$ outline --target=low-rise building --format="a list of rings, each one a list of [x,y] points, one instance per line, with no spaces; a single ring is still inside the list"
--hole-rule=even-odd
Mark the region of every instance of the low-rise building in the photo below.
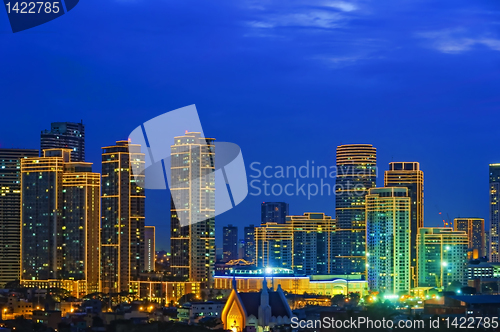
[[[33,322],[42,324],[46,326],[55,330],[57,330],[58,326],[58,325],[62,320],[61,311],[55,310],[43,311],[45,310],[35,310],[33,311],[32,320]]]
[[[22,316],[27,319],[31,319],[33,310],[33,304],[27,300],[19,297],[15,295],[10,295],[4,308],[2,314],[2,319],[13,319],[17,317]]]
[[[191,324],[198,322],[201,318],[220,318],[225,303],[212,301],[208,301],[206,302],[188,302],[178,309],[178,317],[179,321],[184,322]]]

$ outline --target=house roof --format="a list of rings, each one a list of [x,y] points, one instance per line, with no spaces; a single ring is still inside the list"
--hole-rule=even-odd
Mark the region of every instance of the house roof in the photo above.
[[[258,309],[260,305],[261,299],[261,292],[255,293],[239,293],[242,304],[246,311],[249,316],[253,315],[258,318]],[[277,317],[279,316],[283,317],[288,316],[287,309],[288,303],[284,303],[279,293],[277,292],[269,291],[269,304],[271,308],[271,316]]]

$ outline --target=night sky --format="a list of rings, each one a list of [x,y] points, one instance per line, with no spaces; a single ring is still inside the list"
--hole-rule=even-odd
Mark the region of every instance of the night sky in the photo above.
[[[205,0],[166,1],[162,0],[83,0],[69,13],[47,24],[16,34],[11,32],[6,13],[0,9],[0,81],[1,147],[39,148],[40,130],[49,129],[52,121],[83,121],[86,126],[88,160],[97,164],[94,169],[100,172],[100,148],[126,138],[134,128],[159,114],[196,103],[206,136],[239,144],[247,166],[256,161],[272,166],[302,166],[308,161],[327,166],[335,164],[335,147],[342,143],[371,143],[378,149],[379,186],[383,186],[383,172],[391,161],[419,161],[425,176],[425,226],[443,226],[439,211],[451,218],[462,216],[488,218],[488,163],[500,162],[500,2],[490,0],[428,1],[424,0],[356,1],[289,0],[285,1]],[[215,219],[219,238],[222,226],[232,223],[242,227],[260,222],[260,202],[265,201],[288,201],[291,214],[322,212],[334,216],[334,197],[271,197],[250,195],[239,206]],[[157,249],[168,249],[169,201],[167,191],[148,191],[146,224],[157,226]],[[256,174],[248,168],[248,175]]]

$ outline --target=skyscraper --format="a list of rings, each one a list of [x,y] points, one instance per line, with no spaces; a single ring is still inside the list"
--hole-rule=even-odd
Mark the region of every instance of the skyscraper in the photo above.
[[[39,150],[15,149],[0,149],[0,288],[4,287],[6,283],[20,279],[21,231],[20,233],[21,221],[21,159],[38,156]]]
[[[366,242],[367,270],[367,278],[371,290],[396,295],[402,292],[409,292],[411,287],[410,280],[411,276],[410,269],[410,238],[411,202],[407,188],[387,187],[370,189],[366,199],[366,216],[367,238]]]
[[[41,134],[41,150],[50,149],[71,149],[71,158],[73,162],[85,161],[85,127],[81,121],[81,123],[63,122],[55,122],[51,124],[51,129],[42,131]]]
[[[172,194],[171,213],[171,269],[173,275],[194,281],[211,283],[213,281],[215,257],[215,166],[214,162],[215,154],[215,139],[201,137],[201,133],[193,132],[187,132],[184,136],[175,137],[174,145],[171,146],[171,178],[170,189]]]
[[[144,239],[145,247],[144,252],[145,256],[144,261],[145,259],[145,271],[155,271],[156,252],[155,249],[155,227],[153,226],[145,226],[145,234]]]
[[[257,267],[286,268],[291,269],[293,264],[292,251],[292,237],[293,233],[290,225],[284,224],[280,224],[268,222],[267,223],[255,228],[256,258],[256,263]]]
[[[490,242],[489,246],[490,256],[490,262],[500,262],[499,244],[500,242],[500,196],[500,164],[489,164],[489,176],[490,214]]]
[[[485,256],[485,238],[484,219],[478,218],[454,218],[454,231],[465,231],[468,236],[468,243],[469,241],[468,249],[473,252],[473,256],[474,256],[474,251],[477,251],[477,256],[478,257],[472,257],[476,259]]]
[[[336,231],[334,237],[335,269],[337,274],[364,274],[366,269],[365,246],[365,234],[366,230],[365,217],[365,197],[369,189],[376,186],[376,148],[368,144],[354,144],[337,146],[337,167],[335,207],[336,211]]]
[[[423,171],[420,170],[420,166],[418,162],[391,162],[389,165],[389,170],[385,172],[385,180],[384,178],[385,187],[404,187],[408,189],[408,195],[411,199],[411,253],[412,287],[416,285],[417,261],[417,256],[416,239],[419,228],[423,227],[424,211],[424,197],[423,193],[424,181],[424,176]]]
[[[333,251],[332,242],[335,229],[335,220],[323,213],[304,213],[304,215],[292,216],[287,217],[286,225],[290,227],[292,232],[292,267],[297,274],[305,275],[332,274],[333,270]]]
[[[286,216],[289,215],[289,207],[288,203],[282,202],[263,202],[261,205],[261,224],[264,224],[268,222],[272,222],[280,224],[284,224],[286,221]]]
[[[255,238],[255,227],[253,224],[244,228],[245,253],[244,258],[247,261],[251,262],[255,262],[256,255]]]
[[[432,228],[424,227],[420,229],[417,237],[418,259],[418,287],[448,287],[453,281],[457,281],[465,285],[467,277],[466,273],[468,238],[466,232],[462,231],[455,231],[450,228]]]
[[[21,274],[23,280],[39,282],[39,286],[54,280],[72,280],[79,281],[85,285],[81,291],[88,293],[100,292],[99,273],[100,248],[99,244],[100,194],[100,174],[91,172],[92,163],[71,162],[70,149],[49,149],[43,151],[43,157],[34,157],[21,160],[22,234]]]
[[[145,205],[144,176],[140,175],[138,171],[134,173],[133,169],[142,170],[145,156],[141,153],[139,145],[131,144],[127,141],[117,141],[115,146],[102,147],[102,220],[101,224],[102,230],[101,242],[102,250],[101,266],[102,272],[102,289],[104,293],[111,293],[130,292],[130,281],[137,277],[145,268],[144,249],[145,251],[144,234]]]
[[[228,261],[238,259],[238,228],[230,224],[227,226],[223,227],[223,260]]]

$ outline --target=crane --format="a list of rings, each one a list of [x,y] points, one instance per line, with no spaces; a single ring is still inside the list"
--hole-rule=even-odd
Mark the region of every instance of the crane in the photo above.
[[[443,222],[444,227],[449,227],[453,228],[453,222],[450,218],[448,212],[447,215],[447,220],[445,219],[442,220]],[[439,212],[440,217],[442,214],[442,212]]]

